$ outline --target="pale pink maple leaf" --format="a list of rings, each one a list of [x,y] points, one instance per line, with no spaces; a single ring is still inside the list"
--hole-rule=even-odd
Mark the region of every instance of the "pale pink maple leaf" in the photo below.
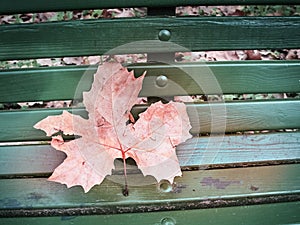
[[[125,159],[129,157],[133,158],[144,175],[153,175],[157,181],[166,180],[173,182],[175,176],[181,176],[181,172],[175,149],[177,145],[192,137],[189,132],[191,127],[184,103],[172,102],[165,104],[158,102],[153,104],[144,112],[140,114],[140,118],[134,123],[128,123],[131,109],[138,100],[138,95],[142,87],[144,75],[135,78],[133,72],[129,72],[118,63],[106,63],[99,67],[94,76],[94,81],[90,91],[83,93],[84,104],[89,114],[88,120],[63,110],[62,115],[48,117],[37,123],[34,127],[45,131],[47,136],[52,136],[51,145],[58,150],[65,152],[67,156],[64,162],[55,169],[49,180],[65,184],[69,187],[81,184],[86,193],[95,185],[101,183],[106,176],[111,174],[115,158],[122,158],[124,162],[125,175],[126,171]],[[68,135],[76,135],[81,137],[68,141],[63,139],[59,132]],[[125,179],[125,187],[127,186]]]

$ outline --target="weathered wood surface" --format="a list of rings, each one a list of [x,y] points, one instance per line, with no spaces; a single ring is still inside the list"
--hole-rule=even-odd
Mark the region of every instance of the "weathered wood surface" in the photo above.
[[[285,224],[297,224],[300,220],[299,212],[300,208],[300,203],[296,202],[291,202],[289,203],[263,204],[259,205],[247,206],[231,207],[194,210],[186,210],[162,212],[132,213],[109,215],[81,216],[69,216],[47,217],[30,217],[8,218],[1,218],[0,223],[7,225],[14,225],[18,224],[27,225],[51,225],[55,224],[66,225],[80,225],[84,224],[89,225],[99,224],[100,220],[102,225],[120,225],[121,223],[125,225],[136,225],[147,224],[162,225],[187,224],[187,219],[189,225],[197,225],[201,224],[212,225],[229,225],[236,224],[251,225],[259,223],[264,224],[280,225]]]
[[[35,0],[2,0],[0,3],[0,14],[20,13],[33,12],[54,11],[77,10],[97,8],[119,8],[126,7],[124,8],[133,7],[168,7],[172,6],[193,5],[199,5],[199,0],[190,0],[182,2],[182,0],[155,0],[144,2],[146,1],[132,0],[123,1],[117,0],[104,1],[98,0],[86,0],[84,3],[80,1],[66,0],[62,1],[56,0],[47,0],[43,1]],[[240,5],[261,4],[261,0],[201,0],[201,5]],[[299,0],[290,0],[286,1],[278,0],[264,0],[263,4],[299,4]]]
[[[289,101],[268,101],[246,102],[224,103],[202,104],[195,104],[187,105],[187,109],[192,126],[190,132],[194,134],[205,133],[216,133],[233,132],[249,130],[262,130],[296,129],[300,127],[300,116],[299,111],[300,105],[300,101],[287,100]],[[58,115],[62,113],[62,109],[45,109],[41,110],[0,111],[0,141],[16,141],[49,140],[42,131],[33,128],[34,124],[50,115]],[[85,117],[88,115],[84,109],[66,109],[75,114],[79,114]],[[146,109],[146,105],[133,108],[134,116]]]
[[[258,163],[272,164],[278,161],[293,161],[300,160],[300,133],[279,133],[255,135],[232,135],[194,138],[177,147],[177,154],[181,167],[196,167],[205,168],[212,165],[215,166],[219,164],[223,166],[226,164],[232,165]],[[11,177],[18,176],[25,176],[48,175],[66,158],[65,154],[52,148],[50,145],[22,145],[18,146],[0,146],[0,176],[7,176]],[[119,161],[115,162],[116,167],[115,172],[123,171],[123,164]],[[128,164],[128,170],[136,173],[136,166]]]
[[[0,196],[0,216],[18,216],[18,213],[29,216],[40,215],[46,216],[53,215],[59,215],[88,214],[124,213],[152,211],[200,208],[228,206],[242,205],[273,202],[274,201],[294,201],[300,199],[300,185],[298,177],[298,173],[300,168],[299,164],[284,165],[241,168],[189,171],[184,172],[182,177],[176,178],[173,186],[166,183],[163,185],[157,184],[154,178],[149,176],[145,177],[141,174],[130,174],[128,178],[130,195],[127,197],[123,196],[122,191],[124,180],[123,175],[114,175],[106,177],[105,181],[100,185],[95,186],[91,191],[85,194],[82,188],[78,187],[74,187],[67,189],[64,185],[57,183],[48,181],[44,178],[12,179],[0,179],[0,185],[1,189]]]
[[[157,225],[190,224],[253,224],[259,222],[263,224],[295,224],[299,222],[300,197],[299,164],[289,164],[236,168],[184,171],[182,177],[176,179],[173,187],[165,183],[157,184],[152,176],[143,177],[132,163],[129,167],[129,197],[123,197],[122,192],[124,179],[117,160],[116,165],[117,169],[112,176],[108,176],[102,185],[95,187],[86,195],[79,186],[68,189],[62,184],[47,181],[45,177],[64,159],[64,155],[47,145],[0,146],[0,217],[16,217],[0,219],[0,224],[54,224],[94,224],[100,221],[104,224],[153,224]],[[274,17],[188,18],[144,18],[64,22],[58,23],[0,25],[0,60],[89,55],[99,55],[126,43],[132,43],[114,50],[109,53],[156,53],[192,50],[272,49],[285,48],[299,48],[300,17]],[[299,92],[299,63],[231,62],[212,65],[208,72],[205,64],[195,66],[183,65],[188,73],[193,73],[193,79],[205,83],[204,89],[196,85],[186,76],[168,66],[164,68],[151,66],[141,96],[148,96],[154,92],[161,96],[183,95],[186,93],[170,83],[166,89],[153,88],[156,76],[163,72],[172,80],[183,86],[187,94],[203,94],[238,93],[274,93]],[[178,148],[178,155],[182,166],[206,168],[207,164],[214,164],[238,166],[245,162],[265,163],[276,164],[278,160],[291,163],[299,160],[299,132],[257,135],[223,136],[194,138]],[[300,128],[299,108],[300,101],[282,100],[278,101],[243,102],[188,105],[188,110],[193,126],[192,133],[229,132],[251,130]],[[94,68],[78,67],[67,67],[61,69],[55,68],[1,71],[0,82],[6,86],[1,88],[0,93],[3,102],[37,100],[71,99],[83,73],[87,72],[89,76],[80,87],[78,93],[89,88]],[[62,109],[46,110],[4,111],[0,113],[0,141],[46,140],[43,132],[35,130],[31,126],[48,115],[60,114]],[[84,9],[98,7],[109,8],[115,6],[122,7],[123,1],[89,1],[81,2],[59,1],[13,0],[0,2],[0,12],[10,13],[76,9]],[[255,4],[261,2],[254,0],[245,1],[235,0],[214,1],[205,0],[201,4]],[[176,6],[182,3],[176,0],[160,1],[154,0],[146,6],[153,7]],[[171,32],[170,41],[160,41],[158,34],[164,28]],[[128,0],[125,7],[144,6],[144,1]],[[207,84],[207,78],[214,74],[221,86]],[[264,4],[292,4],[296,1],[284,1],[268,0]],[[74,112],[86,115],[83,109],[75,109]],[[134,109],[135,113],[146,108],[139,106]],[[192,0],[184,3],[191,5],[198,3]],[[174,74],[171,79],[168,74]]]
[[[140,96],[143,97],[154,95],[159,97],[166,96],[208,94],[222,94],[289,93],[296,93],[300,92],[300,86],[298,83],[300,79],[300,62],[296,61],[257,61],[253,62],[249,61],[243,62],[221,62],[195,63],[191,64],[187,63],[178,63],[170,65],[148,64],[129,66],[129,69],[134,69],[136,77],[147,71]],[[37,68],[6,70],[0,71],[0,83],[7,84],[0,87],[0,102],[46,101],[51,100],[82,98],[82,92],[90,90],[96,68],[95,66],[67,66],[65,67]],[[161,75],[168,77],[168,82],[166,86],[160,87],[156,85],[156,78]]]
[[[0,60],[40,58],[47,57],[75,56],[86,55],[142,53],[161,53],[181,51],[218,50],[247,49],[279,49],[298,48],[300,43],[300,17],[210,17],[181,17],[179,18],[171,17],[169,18],[137,18],[106,20],[93,20],[45,23],[35,24],[22,24],[4,25],[0,26]],[[169,41],[160,41],[158,36],[159,32],[164,29],[171,31],[171,36]]]

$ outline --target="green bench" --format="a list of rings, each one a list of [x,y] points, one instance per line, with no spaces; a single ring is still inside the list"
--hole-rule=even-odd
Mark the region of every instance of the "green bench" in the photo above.
[[[116,170],[104,182],[85,194],[80,186],[68,189],[65,185],[47,181],[51,173],[65,158],[64,153],[54,150],[48,143],[48,139],[42,131],[34,129],[33,125],[49,115],[60,115],[63,109],[25,109],[0,111],[0,224],[151,224],[155,225],[194,224],[300,224],[300,179],[299,175],[300,143],[300,100],[290,98],[240,101],[210,101],[186,103],[191,122],[193,138],[177,147],[177,153],[184,176],[176,178],[172,186],[165,182],[156,183],[152,177],[143,177],[132,161],[128,160],[129,197],[122,194],[123,173],[120,161],[116,160]],[[0,13],[4,14],[126,7],[148,7],[148,16],[140,18],[125,18],[69,21],[34,24],[14,24],[0,25],[0,61],[13,60],[110,54],[148,53],[148,63],[127,65],[129,69],[133,69],[138,77],[145,69],[147,73],[140,96],[153,100],[158,98],[171,99],[175,96],[198,95],[300,93],[300,61],[243,61],[174,63],[174,53],[186,51],[260,49],[295,49],[300,47],[300,17],[175,17],[175,7],[187,5],[228,5],[261,4],[258,0],[250,0],[156,1],[72,1],[2,0],[0,4]],[[90,89],[96,66],[65,66],[61,67],[43,67],[0,70],[0,103],[9,103],[80,99],[83,92]],[[267,0],[263,4],[299,4],[299,1]],[[76,107],[68,110],[75,114],[86,116],[84,108]],[[133,110],[134,116],[146,107],[137,105]]]

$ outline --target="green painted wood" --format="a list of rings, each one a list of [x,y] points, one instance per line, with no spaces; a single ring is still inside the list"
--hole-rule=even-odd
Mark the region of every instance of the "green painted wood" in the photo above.
[[[154,92],[156,96],[169,96],[186,95],[209,94],[223,94],[246,93],[265,93],[298,92],[300,91],[298,83],[300,77],[299,72],[299,62],[286,63],[257,61],[253,62],[234,62],[194,63],[187,64],[178,63],[171,65],[143,65],[129,66],[138,74],[142,74],[144,70],[148,72],[141,92],[141,96],[152,96]],[[167,86],[163,87],[158,87],[155,82],[156,78],[161,75],[166,76],[169,80]]]
[[[187,109],[192,126],[191,133],[195,134],[204,133],[213,133],[232,132],[250,130],[272,130],[288,128],[291,129],[296,129],[300,127],[299,111],[300,107],[300,101],[286,100],[280,101],[264,101],[221,103],[205,104],[191,104],[187,105]],[[0,112],[0,141],[48,140],[42,131],[34,129],[33,125],[49,115],[56,115],[61,114],[62,109],[46,109],[42,110],[31,110],[9,111],[4,111]],[[146,109],[146,106],[141,106],[133,108],[133,112],[135,115]],[[86,112],[82,109],[69,109],[72,113],[77,114],[86,115]]]
[[[34,68],[23,70],[10,70],[0,71],[0,83],[6,85],[1,85],[0,90],[0,102],[16,102],[39,101],[76,99],[77,97],[75,93],[81,94],[78,98],[82,98],[82,92],[90,89],[93,79],[93,75],[96,71],[96,67],[73,67],[65,66],[67,67],[43,68]]]
[[[296,93],[300,92],[300,87],[298,83],[300,79],[300,62],[296,61],[285,61],[269,62],[262,61],[248,62],[217,62],[185,64],[178,63],[171,65],[147,64],[128,66],[129,70],[133,68],[137,77],[147,70],[147,75],[144,81],[143,88],[140,94],[141,97],[153,96],[153,92],[158,97],[166,96],[187,95],[206,94],[269,93]],[[95,66],[66,66],[64,67],[36,68],[24,69],[4,70],[0,71],[0,83],[5,85],[0,86],[0,102],[20,102],[35,101],[64,100],[82,98],[82,92],[90,89],[96,68]],[[157,86],[155,80],[159,75],[164,75],[168,77],[169,81],[167,86],[163,87]]]
[[[300,101],[252,101],[248,102],[215,103],[205,104],[187,104],[187,110],[192,127],[190,131],[192,134],[207,133],[218,133],[243,131],[252,130],[276,130],[284,128],[292,128],[296,129],[300,127],[300,117],[299,113],[300,105]],[[133,109],[133,114],[135,115],[145,110],[146,106],[138,106]]]
[[[0,161],[1,165],[0,171],[0,175],[35,175],[35,176],[48,173],[54,170],[58,165],[62,163],[66,156],[63,152],[57,151],[49,145],[22,145],[18,146],[0,146],[1,157]]]
[[[136,223],[143,224],[148,221],[153,224],[185,223],[189,212],[189,224],[199,224],[199,211],[204,222],[214,224],[243,224],[257,222],[277,224],[299,223],[299,202],[258,205],[252,204],[300,200],[299,164],[286,165],[219,170],[202,170],[185,172],[183,177],[177,179],[170,191],[161,189],[151,177],[144,177],[140,174],[133,173],[129,175],[130,197],[122,196],[123,176],[116,174],[107,178],[103,184],[94,188],[89,194],[83,194],[82,189],[77,187],[67,190],[65,186],[47,181],[43,178],[27,179],[0,179],[0,216],[55,216],[57,217],[17,218],[23,223],[40,223],[42,219],[44,224],[62,221],[70,224],[81,223],[85,220],[89,223],[98,223],[101,217],[106,224],[119,224],[121,220],[130,224]],[[119,49],[112,53],[152,52],[154,53],[180,51],[184,49],[167,42],[158,42],[157,33],[162,29],[169,29],[172,34],[171,41],[191,50],[211,50],[269,48],[299,48],[299,18],[238,18],[214,19],[195,18],[190,20],[170,18],[154,19],[148,19],[85,21],[81,21],[32,25],[12,25],[0,27],[0,60],[102,54],[117,46],[128,42],[142,41]],[[274,129],[285,128],[299,128],[299,101],[227,103],[225,109],[222,104],[189,106],[188,110],[193,126],[192,133],[207,132],[223,132],[222,125],[226,125],[226,131]],[[247,151],[252,160],[257,160],[252,152],[264,150],[267,145],[273,154],[277,150],[285,158],[287,153],[278,150],[285,147],[292,150],[293,159],[299,159],[299,133],[285,134],[257,135],[248,138],[229,136],[226,140],[231,151],[235,155],[241,151]],[[56,114],[61,110],[35,110],[37,111],[0,112],[0,135],[4,141],[41,139],[41,133],[32,130],[33,121],[48,114]],[[240,76],[244,83],[259,82],[276,91],[286,89],[298,90],[293,79],[290,85],[286,82],[282,88],[277,86],[283,76],[268,79],[250,72],[248,76]],[[199,162],[202,158],[193,157],[195,144],[201,138],[195,138],[177,151],[190,150],[189,154],[183,154],[186,163]],[[78,217],[73,215],[90,214],[125,213],[180,209],[202,209],[202,210],[165,212],[141,214],[98,215]],[[66,93],[72,93],[77,85],[74,73],[69,78]],[[48,160],[50,166],[59,162],[44,155],[40,163],[32,168],[41,167]],[[32,9],[35,3],[33,11],[44,10],[39,3],[32,2],[21,10]],[[16,218],[0,218],[1,223],[16,223]],[[51,96],[51,92],[40,89],[41,99]],[[220,142],[220,137],[213,137],[211,143],[225,146],[224,142]],[[70,7],[70,3],[56,5],[53,10]],[[26,82],[18,86],[18,95],[22,95],[21,91],[26,89]],[[203,207],[240,206],[235,207],[204,210]],[[17,146],[10,149],[24,151],[29,146]],[[31,148],[29,158],[21,157],[28,163],[33,162]],[[270,161],[270,154],[259,154],[259,162],[265,155]],[[56,88],[53,73],[50,87]],[[176,5],[175,1],[166,1],[162,3]],[[58,93],[55,98],[67,98]],[[221,31],[222,36],[216,35],[215,30]],[[123,32],[126,38],[115,35]],[[237,79],[222,76],[228,81]],[[189,79],[183,79],[188,88]],[[14,78],[7,81],[13,86]],[[33,148],[36,154],[42,149]],[[56,159],[63,160],[62,156],[58,155]],[[72,7],[83,7],[76,3]],[[218,160],[232,158],[224,156]],[[18,6],[11,12],[18,12]],[[82,114],[84,110],[74,110]],[[1,147],[6,151],[11,147]],[[245,88],[246,93],[253,89]],[[145,109],[139,106],[136,111]],[[116,27],[117,33],[110,27]],[[91,83],[85,82],[86,88]],[[262,89],[264,93],[271,90]],[[237,211],[243,214],[236,216]],[[192,67],[189,72],[196,71]],[[295,72],[293,78],[298,78]],[[43,3],[43,7],[50,7]],[[8,134],[4,133],[8,127]],[[188,32],[194,33],[187,36]]]
[[[256,135],[234,135],[218,136],[194,138],[177,147],[177,154],[181,167],[189,166],[205,168],[207,166],[222,164],[226,164],[253,163],[257,162],[262,163],[270,163],[283,160],[292,161],[300,159],[300,133],[292,132],[288,133],[276,133]],[[18,146],[1,146],[0,149],[0,176],[19,176],[23,175],[32,176],[43,174],[50,174],[66,158],[65,154],[52,148],[50,145],[20,145]],[[123,165],[121,161],[116,161],[115,164],[116,167],[115,172],[123,171]],[[135,172],[137,168],[129,163],[127,167],[128,173]]]
[[[182,224],[187,224],[187,219],[189,225],[199,225],[203,224],[210,225],[224,225],[241,224],[245,225],[262,224],[282,225],[283,224],[297,224],[300,220],[299,216],[300,204],[299,202],[291,202],[289,203],[285,203],[267,204],[250,206],[230,207],[200,210],[186,210],[163,212],[155,212],[126,214],[108,215],[82,216],[78,217],[74,216],[47,217],[7,218],[1,218],[0,223],[7,225],[14,225],[18,224],[27,225],[53,225],[57,224],[64,225],[70,224],[75,225],[83,225],[81,224],[92,225],[99,224],[100,220],[102,225],[120,225],[121,223],[124,225],[139,225],[143,224],[164,225],[173,225],[169,222],[176,221],[172,224],[184,225]]]
[[[191,123],[193,126],[190,132],[195,133],[211,132],[214,133],[231,132],[253,130],[275,130],[285,128],[294,128],[296,129],[300,127],[300,116],[299,112],[300,106],[300,101],[277,101],[261,102],[256,102],[236,103],[221,104],[210,104],[206,109],[200,105],[195,108],[192,106],[188,107],[188,111]]]
[[[298,48],[300,44],[300,17],[247,17],[198,17],[188,18],[184,17],[180,18],[171,17],[169,18],[139,18],[91,20],[80,21],[58,22],[34,24],[22,24],[4,25],[0,26],[0,60],[69,56],[88,55],[96,55],[103,54],[108,52],[112,54],[141,53],[156,53],[180,51],[201,50],[255,49],[267,49]],[[161,29],[168,29],[171,33],[171,37],[169,41],[159,41],[158,34]]]
[[[267,0],[263,1],[257,0],[203,0],[200,2],[196,0],[191,0],[182,2],[181,0],[154,0],[146,2],[143,1],[133,0],[122,1],[118,0],[103,1],[99,0],[86,0],[85,2],[68,0],[60,1],[59,0],[45,1],[42,2],[38,0],[2,0],[0,3],[0,14],[8,14],[30,12],[57,11],[73,10],[77,10],[99,8],[112,8],[145,7],[168,7],[172,6],[193,5],[199,5],[201,2],[201,5],[233,5],[262,4],[299,4],[299,0],[291,0],[287,1],[277,0]]]
[[[86,195],[81,187],[77,186],[69,189],[64,185],[57,183],[48,181],[44,178],[12,179],[0,179],[0,217],[26,212],[27,216],[35,216],[40,210],[40,215],[46,216],[55,215],[97,214],[143,212],[162,210],[168,210],[202,208],[241,205],[276,202],[291,200],[300,200],[300,184],[298,176],[300,167],[300,164],[285,165],[210,170],[184,171],[182,177],[176,178],[173,186],[167,183],[161,187],[152,176],[144,177],[141,173],[128,175],[129,189],[129,196],[126,197],[121,193],[124,181],[123,175],[114,175],[107,177],[101,185],[95,185]],[[16,211],[19,209],[30,209],[26,211]]]
[[[33,128],[34,124],[39,121],[45,118],[49,115],[57,115],[61,114],[62,110],[50,110],[43,111],[38,110],[26,111],[17,111],[11,112],[7,111],[0,112],[0,123],[1,129],[5,129],[0,132],[0,137],[1,135],[0,141],[14,141],[21,140],[19,141],[32,140],[45,140],[44,133],[37,130]],[[81,109],[74,109],[76,110],[68,109],[74,114],[79,114],[86,117],[87,113]],[[9,126],[10,123],[10,128]]]

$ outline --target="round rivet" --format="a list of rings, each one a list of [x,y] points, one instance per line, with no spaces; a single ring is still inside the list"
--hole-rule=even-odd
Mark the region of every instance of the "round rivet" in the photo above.
[[[176,222],[173,218],[167,217],[161,220],[161,225],[175,225],[176,223]]]
[[[168,30],[161,30],[158,35],[160,41],[168,41],[171,37],[171,32]]]
[[[170,183],[170,182],[164,180],[163,182],[162,180],[159,184],[159,190],[162,192],[171,192],[173,188],[171,184]]]
[[[166,76],[162,75],[161,75],[157,77],[156,80],[156,85],[160,87],[165,87],[166,86],[168,82],[168,78]]]

